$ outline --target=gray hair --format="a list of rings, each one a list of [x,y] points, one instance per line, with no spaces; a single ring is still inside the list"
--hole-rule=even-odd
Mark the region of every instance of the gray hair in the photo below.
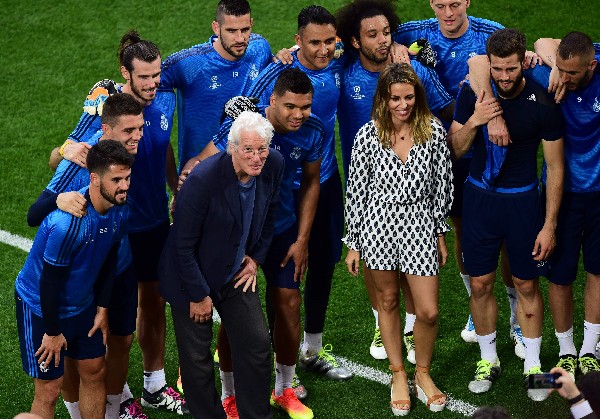
[[[247,132],[252,132],[257,134],[266,141],[266,145],[269,147],[273,136],[274,129],[272,125],[268,120],[258,113],[247,111],[243,111],[234,121],[230,129],[228,136],[228,143],[227,152],[231,155],[231,146],[237,150],[239,143],[242,131]]]

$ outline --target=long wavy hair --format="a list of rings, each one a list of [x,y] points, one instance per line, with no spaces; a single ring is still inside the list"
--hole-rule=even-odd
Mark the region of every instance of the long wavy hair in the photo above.
[[[409,121],[412,136],[414,144],[420,145],[430,140],[432,131],[431,124],[431,120],[433,116],[428,106],[424,89],[418,77],[410,65],[405,63],[392,63],[385,67],[380,75],[374,97],[371,115],[379,134],[380,141],[383,147],[388,148],[392,146],[392,135],[395,130],[389,108],[389,102],[391,95],[391,85],[397,83],[404,83],[412,85],[415,91],[415,103]]]

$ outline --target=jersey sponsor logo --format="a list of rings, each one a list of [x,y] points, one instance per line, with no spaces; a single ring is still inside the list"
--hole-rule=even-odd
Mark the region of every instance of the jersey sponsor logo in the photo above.
[[[527,100],[534,101],[536,101],[537,100],[535,95],[533,92],[528,98],[527,96]]]
[[[597,113],[600,112],[600,102],[598,102],[598,98],[596,97],[594,101],[594,103],[592,107],[593,111]]]
[[[103,227],[99,228],[99,234],[107,233],[108,231],[108,227]]]
[[[252,64],[249,74],[249,79],[252,80],[253,80],[259,75],[259,71],[255,64]]]
[[[292,150],[290,154],[290,158],[293,160],[298,160],[301,156],[302,149],[298,146],[295,146]]]
[[[167,117],[166,118],[165,114],[161,114],[160,125],[161,129],[164,131],[168,130],[169,124]]]
[[[211,84],[209,87],[209,89],[214,90],[222,86],[220,85],[222,84],[218,83],[218,76],[215,75],[211,77]]]
[[[365,96],[365,95],[360,93],[361,87],[357,85],[353,88],[354,93],[350,96],[355,100],[361,100],[366,97]]]

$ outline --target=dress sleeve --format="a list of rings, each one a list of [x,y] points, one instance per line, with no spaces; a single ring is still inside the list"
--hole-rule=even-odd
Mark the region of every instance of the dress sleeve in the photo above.
[[[380,143],[377,137],[376,129],[371,121],[360,129],[356,135],[352,149],[348,180],[346,189],[345,218],[347,229],[346,237],[341,240],[351,249],[362,252],[361,234],[363,221],[369,196],[369,192],[373,169],[373,155],[374,149],[372,145]]]
[[[451,168],[451,160],[449,151],[446,140],[446,132],[440,122],[436,120],[432,122],[432,137],[433,153],[431,162],[432,166],[433,183],[431,192],[433,205],[433,212],[435,231],[436,235],[444,234],[452,229],[446,221],[452,205],[454,195],[453,176]]]

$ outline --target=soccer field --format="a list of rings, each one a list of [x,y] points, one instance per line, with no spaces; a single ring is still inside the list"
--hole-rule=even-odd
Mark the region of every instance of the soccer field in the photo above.
[[[116,52],[121,35],[131,28],[137,29],[143,38],[154,41],[160,48],[164,58],[175,51],[208,40],[217,0],[203,1],[172,0],[168,2],[118,1],[88,2],[65,0],[58,2],[2,0],[0,48],[0,132],[2,147],[0,154],[0,230],[32,240],[36,231],[25,224],[27,210],[53,175],[47,165],[50,150],[63,142],[78,121],[84,96],[95,82],[105,77],[121,81]],[[464,343],[459,334],[468,316],[468,299],[452,256],[440,274],[440,327],[431,373],[439,388],[447,392],[454,402],[453,407],[435,416],[462,417],[478,405],[503,405],[516,418],[546,418],[567,417],[566,403],[556,395],[541,403],[534,403],[527,398],[521,378],[523,362],[515,356],[508,334],[508,304],[503,284],[499,281],[496,291],[500,307],[498,337],[498,349],[503,365],[502,376],[489,393],[474,395],[466,388],[480,355],[477,345]],[[373,360],[368,351],[373,331],[373,319],[362,280],[350,277],[341,262],[336,271],[323,342],[332,344],[334,352],[357,367],[362,365],[364,374],[342,384],[299,370],[300,377],[310,392],[306,403],[319,418],[391,418],[387,380],[387,362]],[[559,38],[571,30],[581,30],[599,42],[598,0],[506,0],[474,0],[468,14],[490,19],[525,31],[530,49],[538,37]],[[22,371],[15,320],[13,283],[26,258],[26,252],[4,242],[0,242],[0,354],[0,417],[4,418],[29,409],[34,394],[31,379]],[[250,0],[255,22],[253,30],[269,39],[273,52],[293,44],[298,10],[313,2],[296,0]],[[427,0],[400,0],[396,7],[403,21],[434,17]],[[549,369],[556,361],[558,348],[549,313],[547,309],[541,358],[543,369]],[[168,319],[167,380],[173,387],[177,376],[177,356],[171,325]],[[142,376],[140,350],[134,343],[129,379],[134,394],[141,394]],[[575,337],[578,346],[582,336],[582,277],[576,286]],[[434,417],[414,397],[411,418]],[[346,1],[325,0],[321,4],[333,12]],[[147,412],[151,418],[167,418],[175,415]],[[58,417],[69,417],[59,402]],[[545,301],[547,288],[542,280]],[[275,412],[276,419],[287,416]]]

